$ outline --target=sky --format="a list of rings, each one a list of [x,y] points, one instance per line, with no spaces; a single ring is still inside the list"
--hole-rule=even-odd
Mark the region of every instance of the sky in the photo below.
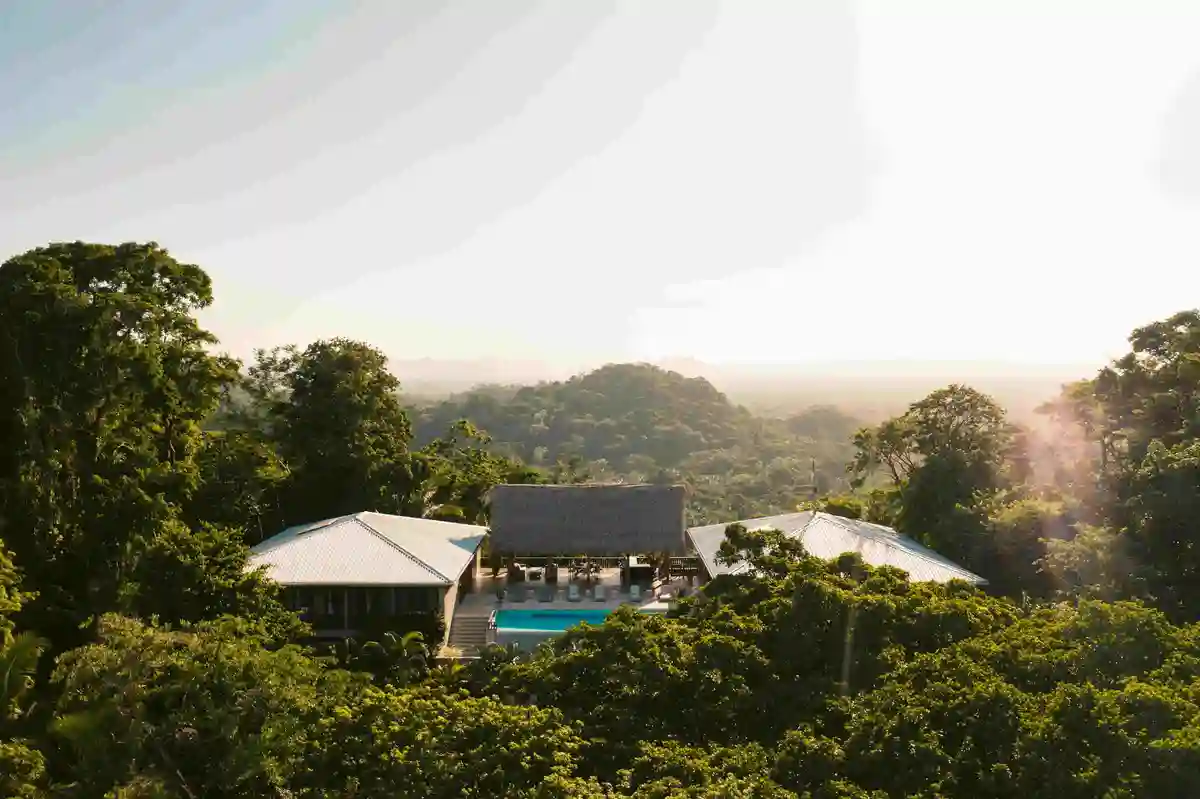
[[[1131,329],[1200,302],[1200,5],[1191,0],[1134,3],[1099,0],[858,0],[578,0],[441,0],[6,0],[0,8],[0,259],[56,240],[157,241],[213,276],[216,301],[202,319],[233,353],[339,335],[370,341],[396,359],[501,359],[573,363],[689,357],[715,363],[829,363],[847,361],[960,361],[1094,365],[1120,353]]]

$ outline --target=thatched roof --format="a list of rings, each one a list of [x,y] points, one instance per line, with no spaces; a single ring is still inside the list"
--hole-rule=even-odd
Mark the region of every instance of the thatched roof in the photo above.
[[[520,554],[617,556],[655,552],[683,554],[685,549],[684,486],[636,485],[505,485],[493,487],[491,498],[491,535],[493,552]]]

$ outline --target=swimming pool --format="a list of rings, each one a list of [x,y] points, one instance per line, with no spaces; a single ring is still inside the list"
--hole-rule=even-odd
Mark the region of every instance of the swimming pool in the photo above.
[[[508,609],[494,611],[494,626],[499,629],[530,631],[562,632],[578,624],[585,622],[592,625],[600,625],[613,610],[605,608],[580,608],[576,609]]]

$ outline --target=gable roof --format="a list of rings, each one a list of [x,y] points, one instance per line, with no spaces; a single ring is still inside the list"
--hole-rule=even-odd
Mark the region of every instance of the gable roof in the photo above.
[[[267,576],[283,585],[420,586],[453,585],[471,562],[487,531],[478,526],[368,512],[362,512],[289,528],[251,548],[251,568],[265,567]]]
[[[521,485],[503,484],[492,488],[490,502],[492,546],[495,551],[512,554],[579,555],[610,556],[656,552],[683,554],[685,549],[684,486],[635,484],[583,485]]]
[[[947,582],[954,579],[960,579],[976,585],[986,584],[986,580],[889,527],[821,512],[806,511],[737,522],[749,529],[778,529],[792,538],[799,539],[808,553],[821,558],[833,559],[847,552],[858,553],[866,563],[873,566],[891,566],[904,570],[912,581]],[[731,566],[717,563],[716,558],[720,545],[725,539],[726,523],[688,529],[688,537],[710,576],[749,571],[750,565],[743,560]]]

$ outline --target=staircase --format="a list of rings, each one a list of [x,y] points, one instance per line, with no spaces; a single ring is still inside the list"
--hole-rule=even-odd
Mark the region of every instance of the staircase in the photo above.
[[[488,625],[489,620],[488,616],[455,616],[452,621],[448,642],[449,646],[459,649],[464,656],[473,657],[486,646]]]

